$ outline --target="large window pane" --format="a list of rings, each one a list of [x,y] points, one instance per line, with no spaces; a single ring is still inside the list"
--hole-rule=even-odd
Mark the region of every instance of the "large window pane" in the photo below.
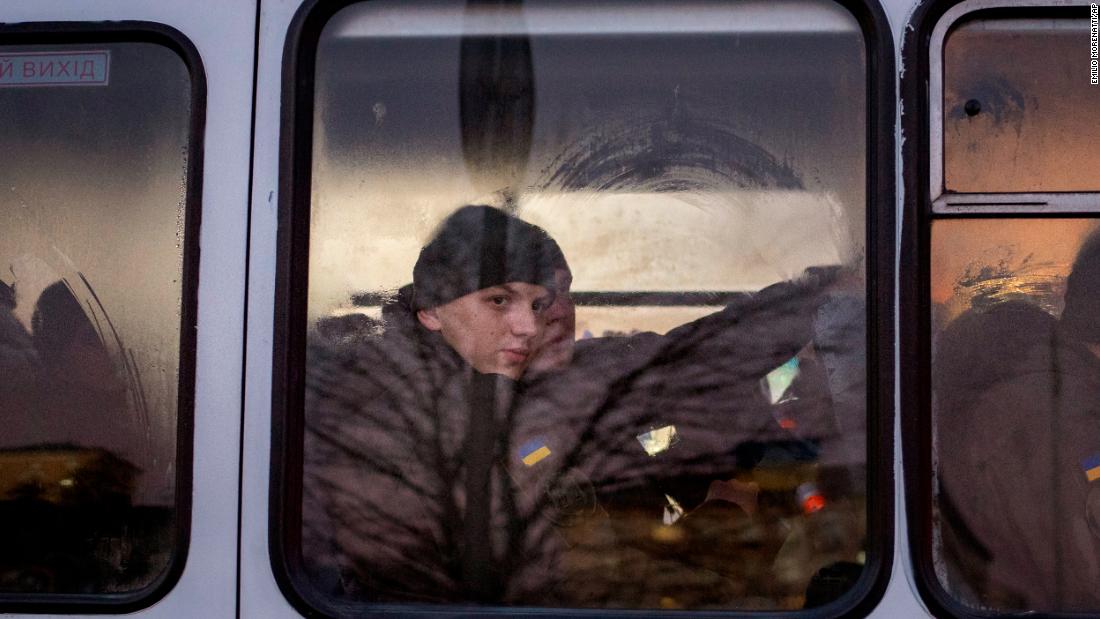
[[[934,559],[939,579],[948,592],[971,607],[1004,611],[1098,611],[1100,595],[1095,585],[1100,577],[1100,484],[1097,457],[1100,453],[1100,334],[1096,317],[1100,301],[1100,228],[1093,219],[939,220],[932,225],[932,262],[933,350],[932,367],[934,458],[936,463]]]
[[[944,96],[943,115],[944,179],[947,192],[1038,192],[1093,191],[1100,188],[1100,124],[1095,121],[1096,110],[1100,110],[1100,88],[1090,84],[1089,24],[1086,7],[1080,7],[1080,19],[973,19],[952,29],[945,40],[943,54]]]
[[[853,16],[828,1],[663,4],[527,2],[507,6],[378,0],[340,10],[324,27],[316,55],[313,128],[303,498],[303,561],[315,590],[333,602],[409,602],[641,608],[799,609],[833,600],[854,585],[865,559],[866,377],[865,362],[866,62],[861,31]],[[546,292],[549,305],[509,335],[521,357],[506,370],[481,364],[476,349],[494,336],[471,314],[458,332],[435,331],[419,311],[447,307],[492,283],[494,267],[481,255],[476,288],[428,303],[429,276],[408,290],[440,230],[463,230],[471,244],[487,230],[448,219],[464,204],[488,204],[509,215],[542,228],[564,255],[551,279],[508,279]],[[518,239],[533,229],[513,221],[508,228]],[[438,261],[460,260],[454,245]]]
[[[0,175],[0,511],[0,591],[24,593],[131,593],[153,584],[168,566],[176,537],[177,439],[185,213],[192,92],[188,68],[177,53],[161,45],[132,42],[88,45],[0,46],[0,147],[5,155]]]

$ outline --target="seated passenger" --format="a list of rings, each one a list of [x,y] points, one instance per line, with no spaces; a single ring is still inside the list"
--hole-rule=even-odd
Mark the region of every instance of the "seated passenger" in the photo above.
[[[976,424],[974,410],[991,389],[1043,369],[1027,365],[1047,356],[1033,352],[1034,347],[1050,347],[1055,335],[1056,319],[1036,304],[1014,299],[987,307],[972,307],[951,321],[937,339],[932,369],[935,394],[934,428],[938,457],[938,503],[940,536],[944,558],[945,582],[954,595],[972,604],[986,604],[997,607],[1012,606],[1012,602],[1000,600],[992,592],[987,579],[990,558],[989,551],[955,504],[971,491],[964,485],[974,438],[971,430]]]
[[[116,375],[114,361],[91,319],[64,279],[47,286],[36,302],[32,318],[33,334],[27,333],[12,311],[15,305],[14,290],[0,281],[0,426],[0,454],[5,460],[5,492],[0,492],[0,547],[5,548],[0,564],[0,591],[72,594],[106,590],[115,583],[132,581],[131,566],[100,550],[111,539],[131,544],[131,503],[140,469],[130,461],[140,454],[125,383]]]
[[[523,569],[505,560],[515,554],[515,505],[506,501],[504,472],[497,464],[509,435],[507,424],[516,383],[532,359],[546,325],[540,314],[553,300],[553,267],[562,260],[559,248],[542,230],[488,207],[464,207],[446,219],[418,257],[409,304],[414,312],[388,313],[386,333],[355,348],[311,346],[307,367],[303,554],[319,563],[308,567],[326,585],[376,600],[499,601],[505,598],[504,573]]]
[[[748,548],[759,555],[735,565],[770,564],[782,539],[768,539],[752,521],[756,487],[738,477],[762,461],[787,462],[791,471],[801,471],[798,453],[814,452],[830,416],[807,388],[799,436],[778,422],[759,382],[813,341],[813,320],[834,273],[819,270],[800,282],[775,286],[662,336],[651,334],[572,344],[574,317],[568,291],[570,271],[556,244],[543,231],[488,207],[463,207],[444,222],[417,262],[413,286],[384,308],[385,333],[346,355],[318,346],[311,348],[307,366],[304,530],[303,553],[317,585],[364,600],[468,601],[542,605],[655,606],[672,602],[692,606],[729,606],[764,591],[757,574],[731,567],[731,557]]]
[[[1100,307],[1100,235],[1092,235],[1080,249],[1067,280],[1064,309],[1051,341],[1017,353],[1023,360],[1000,360],[1017,369],[1019,374],[991,388],[981,396],[968,416],[968,446],[964,453],[945,461],[942,476],[960,518],[966,522],[989,563],[977,604],[1039,612],[1091,611],[1100,606],[1100,451],[1100,321],[1095,320]]]
[[[659,336],[652,333],[574,341],[575,313],[569,293],[572,275],[566,266],[557,270],[557,295],[547,314],[546,341],[524,378],[520,432],[553,439],[559,462],[591,480],[598,504],[609,511],[617,545],[645,550],[635,556],[625,582],[611,583],[612,570],[587,587],[603,584],[606,605],[656,606],[671,601],[687,606],[739,606],[747,598],[776,592],[776,581],[790,581],[790,590],[801,594],[814,571],[834,561],[855,560],[864,543],[860,502],[863,481],[866,397],[862,298],[850,293],[836,269],[814,269],[795,282],[782,283],[742,297],[723,309]],[[795,503],[800,491],[812,488],[844,503],[854,519],[813,513],[805,522],[817,556],[793,556],[782,531],[802,516],[803,506]],[[797,374],[782,396],[761,389],[767,374],[793,363]],[[754,517],[761,488],[763,482],[767,515]]]

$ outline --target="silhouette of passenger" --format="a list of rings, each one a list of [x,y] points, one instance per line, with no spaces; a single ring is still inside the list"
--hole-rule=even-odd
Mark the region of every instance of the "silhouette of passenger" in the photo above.
[[[56,282],[44,290],[38,300],[31,320],[35,346],[45,366],[63,378],[84,386],[101,384],[114,375],[111,358],[98,333],[69,287],[64,282]]]
[[[0,284],[0,360],[4,365],[0,421],[5,425],[0,437],[0,453],[9,476],[0,479],[0,548],[0,590],[17,592],[100,593],[132,578],[122,560],[113,560],[101,551],[104,544],[129,542],[130,507],[139,469],[122,455],[135,448],[135,430],[129,417],[125,386],[115,372],[114,363],[96,329],[65,281],[59,281],[46,288],[38,299],[31,320],[34,334],[29,336],[12,314],[15,299],[10,287]]]
[[[1013,380],[1028,372],[1045,369],[1027,367],[1027,363],[1036,357],[1035,347],[1051,348],[1055,334],[1056,319],[1038,306],[1024,301],[1009,301],[984,309],[973,308],[962,313],[947,326],[937,340],[933,371],[935,410],[934,430],[939,466],[939,512],[943,549],[950,587],[961,596],[977,600],[976,594],[987,589],[989,551],[959,511],[956,496],[964,498],[970,489],[958,486],[958,477],[965,471],[967,451],[972,448],[973,437],[970,433],[977,407],[989,390],[1004,382]]]
[[[120,455],[127,455],[136,447],[134,437],[137,432],[129,411],[125,383],[120,379],[113,359],[95,327],[67,283],[59,281],[46,288],[39,297],[32,318],[33,343],[41,363],[38,392],[36,396],[35,438],[28,437],[28,443],[66,443],[90,447],[101,447]]]
[[[1036,345],[1029,350],[1000,350],[1001,358],[992,361],[1014,366],[1019,375],[999,383],[979,397],[971,414],[947,410],[948,422],[960,428],[965,415],[966,444],[956,443],[962,451],[943,460],[942,473],[944,484],[961,520],[974,536],[972,548],[980,544],[988,558],[987,575],[978,581],[975,604],[985,607],[1043,612],[1095,611],[1100,605],[1100,526],[1100,481],[1100,371],[1100,253],[1100,235],[1094,233],[1081,247],[1068,277],[1064,310],[1054,331],[1052,346]],[[1026,319],[1039,331],[1042,340],[1043,320]],[[953,409],[966,401],[948,401]]]

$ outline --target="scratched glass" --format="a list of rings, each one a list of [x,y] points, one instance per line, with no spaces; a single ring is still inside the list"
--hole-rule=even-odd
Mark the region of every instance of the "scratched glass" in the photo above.
[[[1096,612],[1100,607],[1097,523],[1100,489],[1100,339],[1095,317],[1100,306],[1100,229],[1095,219],[1005,219],[936,221],[932,227],[931,299],[933,331],[932,408],[935,472],[933,556],[938,579],[949,593],[968,607],[1007,612]]]
[[[184,210],[192,84],[187,67],[175,51],[146,42],[63,46],[0,46],[0,150],[6,152],[0,174],[0,475],[0,592],[86,594],[136,592],[156,583],[176,549],[176,462]]]
[[[1096,122],[1096,113],[1100,108],[1100,87],[1090,85],[1088,7],[1080,6],[1078,19],[984,18],[969,20],[951,30],[945,40],[943,54],[944,93],[943,106],[944,189],[954,192],[1070,192],[1100,190],[1100,123]]]
[[[831,2],[528,2],[511,4],[379,0],[343,8],[324,26],[316,54],[313,125],[305,408],[302,554],[306,579],[328,613],[358,613],[369,603],[476,604],[604,608],[798,609],[828,603],[855,585],[865,559],[866,365],[865,361],[866,65],[864,38],[854,17]],[[491,205],[543,229],[562,252],[551,279],[512,280],[555,293],[548,307],[498,311],[535,318],[507,334],[513,364],[501,370],[462,348],[492,341],[505,319],[468,317],[473,344],[432,323],[479,288],[424,305],[439,283],[424,275],[410,292],[415,263],[450,215],[465,204]],[[432,264],[452,264],[462,260],[457,249]]]

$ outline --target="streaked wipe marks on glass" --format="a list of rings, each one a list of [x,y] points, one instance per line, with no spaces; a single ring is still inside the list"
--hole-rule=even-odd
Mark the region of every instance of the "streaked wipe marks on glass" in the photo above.
[[[525,3],[520,20],[509,13],[494,16],[511,24],[531,22],[533,10],[545,24],[555,12],[584,30],[603,29],[605,34],[568,35],[561,24],[531,41],[533,80],[527,93],[536,103],[531,142],[522,178],[470,176],[461,145],[460,38],[466,31],[462,5],[442,2],[411,9],[384,4],[351,6],[332,20],[333,36],[320,42],[314,153],[310,295],[312,320],[349,303],[348,292],[390,292],[404,285],[418,251],[445,215],[464,203],[502,204],[510,182],[519,214],[551,233],[571,260],[584,260],[587,268],[576,273],[576,290],[754,290],[797,275],[808,266],[858,260],[863,251],[863,151],[850,147],[865,130],[861,36],[834,26],[851,19],[838,6],[815,2],[799,4],[798,12],[821,19],[794,27],[768,3],[743,3],[744,13],[717,2],[699,2],[692,10],[712,25],[697,34],[661,33],[658,24],[678,18],[657,3],[629,8],[652,21],[649,34],[619,34],[619,19],[595,27],[589,16],[597,6]],[[377,18],[400,31],[437,33],[407,37],[378,33]],[[806,35],[807,24],[832,24],[816,35]],[[387,111],[380,125],[371,109],[380,102]],[[619,251],[606,251],[608,235],[614,235]],[[493,22],[494,14],[484,9],[475,19]],[[752,22],[761,27],[744,33],[739,25]],[[714,50],[725,62],[704,60]],[[599,11],[620,12],[613,2]],[[642,323],[640,330],[660,330]]]
[[[1086,236],[1098,227],[1095,221],[1085,219],[974,219],[955,222],[934,222],[931,243],[931,291],[934,319],[941,327],[972,307],[983,308],[1005,301],[1020,300],[1036,303],[1049,313],[1056,315],[1061,311],[1065,280],[1077,251]]]

